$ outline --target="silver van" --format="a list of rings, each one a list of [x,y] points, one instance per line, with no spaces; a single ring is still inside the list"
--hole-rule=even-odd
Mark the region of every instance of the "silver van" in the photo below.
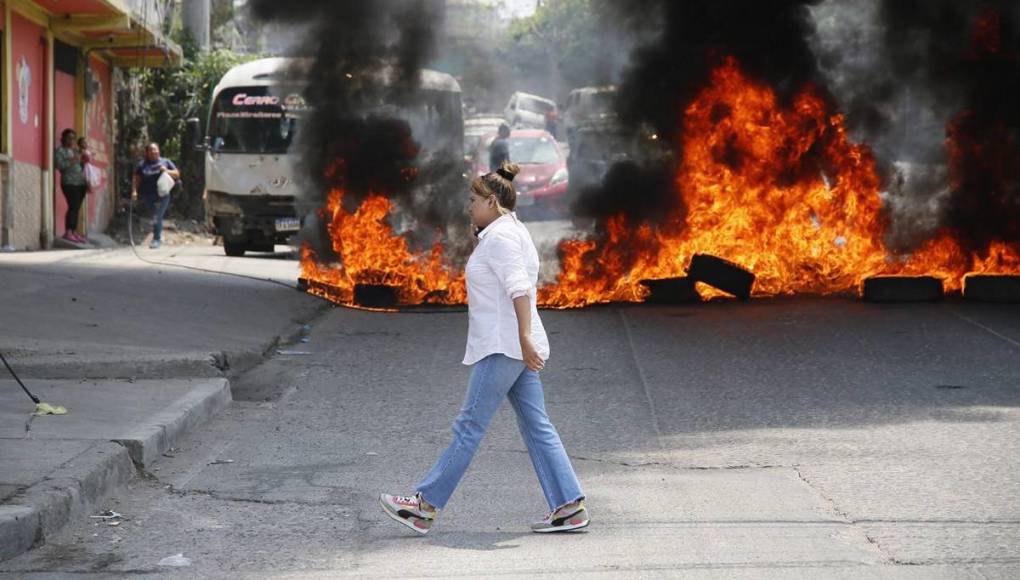
[[[507,106],[504,110],[504,117],[511,128],[531,128],[546,129],[550,120],[555,121],[558,111],[556,103],[550,99],[522,92],[516,92],[511,95]]]

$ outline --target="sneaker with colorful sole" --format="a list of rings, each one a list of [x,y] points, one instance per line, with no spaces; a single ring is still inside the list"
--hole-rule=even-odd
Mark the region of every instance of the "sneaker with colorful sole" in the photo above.
[[[532,524],[531,528],[533,532],[542,533],[564,532],[584,528],[588,526],[590,522],[589,516],[583,501],[581,500],[564,506],[547,515],[542,521]]]
[[[437,511],[422,509],[420,493],[410,497],[385,494],[381,494],[379,499],[381,506],[386,514],[396,521],[423,535],[429,531],[435,520]]]

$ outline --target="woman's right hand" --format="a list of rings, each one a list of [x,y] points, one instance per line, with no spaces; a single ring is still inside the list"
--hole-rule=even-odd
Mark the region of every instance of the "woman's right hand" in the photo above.
[[[530,338],[531,337],[523,336],[520,339],[521,348],[522,350],[523,360],[528,369],[536,372],[541,371],[544,367],[545,362],[537,352]]]

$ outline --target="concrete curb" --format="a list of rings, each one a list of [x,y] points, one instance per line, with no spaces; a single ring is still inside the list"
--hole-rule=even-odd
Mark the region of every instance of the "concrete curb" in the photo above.
[[[20,377],[36,379],[112,379],[215,378],[222,377],[223,373],[217,366],[218,352],[204,354],[146,360],[135,357],[122,359],[104,357],[98,361],[78,360],[52,361],[41,358],[28,357],[11,361],[15,366]],[[130,369],[130,374],[124,369]]]
[[[229,380],[221,379],[194,389],[174,404],[168,407],[154,417],[154,424],[148,425],[114,440],[127,449],[133,462],[141,468],[147,468],[175,443],[194,428],[209,419],[231,403],[232,399]]]
[[[28,488],[8,504],[0,506],[0,561],[16,556],[41,543],[57,532],[68,522],[92,511],[100,501],[115,489],[129,481],[136,471],[126,448],[113,442],[97,444],[55,472],[48,478]]]
[[[42,543],[57,533],[69,522],[101,507],[102,501],[136,474],[136,467],[145,468],[152,465],[162,454],[191,430],[203,423],[232,402],[229,380],[221,378],[199,386],[152,418],[151,424],[109,442],[99,442],[59,468],[43,480],[30,486],[0,506],[0,561],[12,558]]]

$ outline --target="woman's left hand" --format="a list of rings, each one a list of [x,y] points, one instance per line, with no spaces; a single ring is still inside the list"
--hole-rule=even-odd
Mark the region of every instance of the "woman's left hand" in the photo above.
[[[529,337],[521,337],[520,341],[522,350],[523,360],[528,369],[535,371],[541,371],[544,367],[544,361],[537,352]]]

